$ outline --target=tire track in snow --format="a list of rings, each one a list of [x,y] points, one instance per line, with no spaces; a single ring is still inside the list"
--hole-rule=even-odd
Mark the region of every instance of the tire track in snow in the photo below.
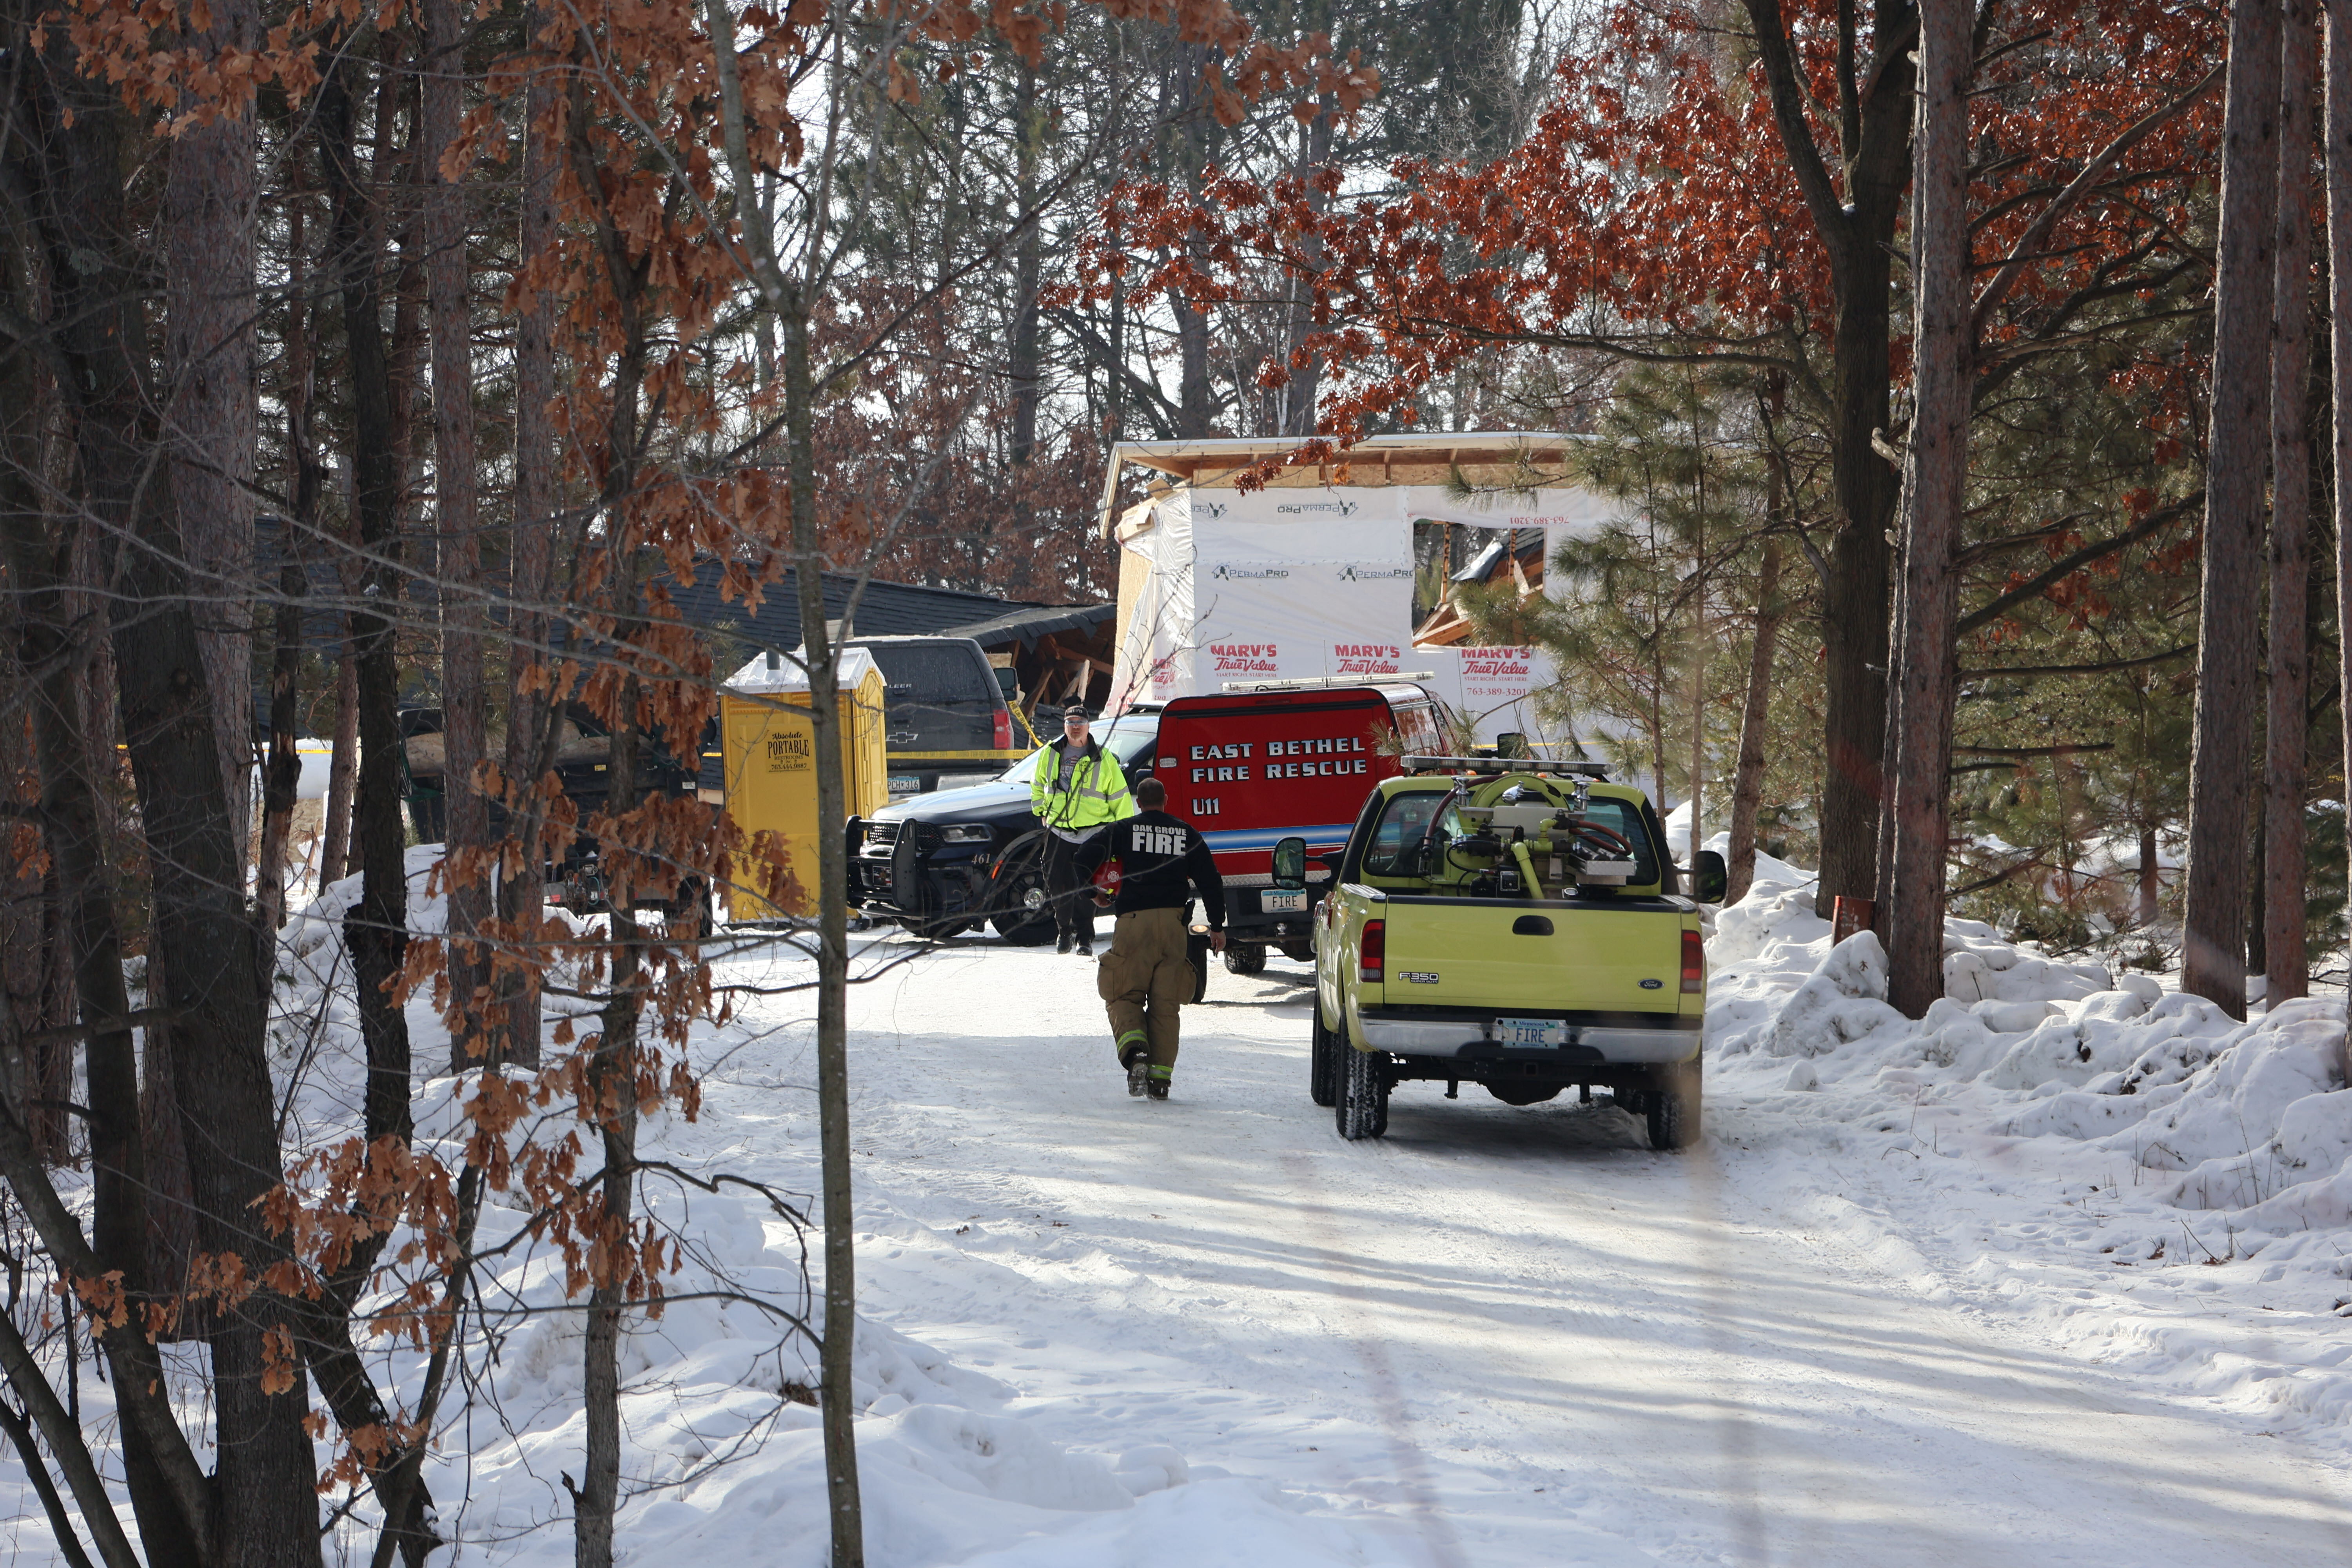
[[[1370,1324],[1360,1272],[1346,1247],[1340,1218],[1327,1199],[1310,1161],[1292,1151],[1282,1155],[1282,1163],[1296,1195],[1296,1211],[1307,1226],[1328,1238],[1328,1244],[1301,1243],[1299,1253],[1315,1255],[1344,1311],[1354,1321],[1347,1330],[1348,1342],[1370,1376],[1373,1400],[1417,1526],[1437,1568],[1468,1568],[1468,1560],[1452,1523],[1439,1501],[1434,1475],[1427,1456],[1414,1436],[1402,1382],[1381,1339]]]

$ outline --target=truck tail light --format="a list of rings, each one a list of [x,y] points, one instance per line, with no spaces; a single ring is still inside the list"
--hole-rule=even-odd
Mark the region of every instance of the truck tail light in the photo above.
[[[1682,934],[1681,993],[1687,994],[1703,994],[1705,987],[1705,959],[1702,936],[1698,931],[1685,930]]]
[[[1009,710],[1001,707],[994,711],[992,730],[992,748],[999,751],[1006,751],[1013,748],[1013,725]]]
[[[1379,983],[1382,978],[1385,958],[1384,951],[1385,938],[1384,921],[1371,919],[1363,927],[1360,945],[1360,981],[1366,983]]]

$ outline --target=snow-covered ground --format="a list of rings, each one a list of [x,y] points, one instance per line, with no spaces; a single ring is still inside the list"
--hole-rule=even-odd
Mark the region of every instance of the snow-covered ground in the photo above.
[[[1703,1145],[1658,1155],[1604,1096],[1519,1109],[1423,1084],[1400,1089],[1385,1141],[1347,1145],[1305,1093],[1309,971],[1278,959],[1257,979],[1214,973],[1207,1004],[1191,1010],[1172,1100],[1131,1101],[1113,1064],[1088,963],[977,940],[917,957],[903,937],[861,937],[851,1006],[861,1294],[859,1432],[870,1563],[1034,1568],[1549,1564],[2313,1564],[2352,1556],[2352,1097],[2341,1081],[2342,1005],[2296,1003],[2243,1027],[2154,984],[2058,965],[1956,926],[1949,1001],[1915,1026],[1877,1001],[1884,964],[1867,935],[1832,952],[1805,889],[1769,881],[1717,921]],[[747,1304],[682,1300],[631,1342],[624,1562],[818,1565],[826,1556],[815,1412],[782,1391],[814,1380],[808,1354]],[[572,1553],[562,1472],[579,1468],[576,1321],[560,1312],[528,1321],[482,1370],[487,1400],[446,1436],[433,1483],[462,1562],[556,1565]],[[701,1118],[650,1130],[662,1157],[812,1193],[816,1144],[806,994],[781,994],[694,1046],[708,1079]],[[756,1198],[688,1196],[653,1179],[647,1201],[698,1245],[680,1291],[725,1277],[800,1311],[802,1242]],[[780,943],[726,961],[730,981],[789,985],[807,969]],[[554,1306],[561,1279],[542,1260],[500,1279],[511,1300]],[[8,1535],[35,1562],[47,1536],[27,1494]],[[342,1070],[328,1061],[304,1102],[331,1121]],[[427,1127],[446,1122],[446,1079],[420,1083]],[[445,1053],[418,1007],[421,1069]]]

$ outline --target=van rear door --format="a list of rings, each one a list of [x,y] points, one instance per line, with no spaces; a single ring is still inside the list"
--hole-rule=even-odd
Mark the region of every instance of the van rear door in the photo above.
[[[1374,689],[1343,689],[1183,698],[1171,702],[1161,714],[1157,774],[1168,791],[1168,809],[1190,822],[1206,837],[1223,876],[1262,878],[1270,873],[1272,847],[1281,837],[1303,836],[1312,853],[1342,846],[1372,785],[1397,772],[1393,720],[1387,699]]]

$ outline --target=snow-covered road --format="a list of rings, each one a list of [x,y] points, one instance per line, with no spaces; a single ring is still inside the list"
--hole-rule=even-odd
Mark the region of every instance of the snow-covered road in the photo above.
[[[1736,1092],[1718,1072],[1699,1150],[1660,1156],[1606,1100],[1510,1109],[1472,1088],[1402,1087],[1385,1142],[1345,1145],[1305,1093],[1308,972],[1277,959],[1262,979],[1213,974],[1209,1003],[1190,1010],[1172,1100],[1131,1101],[1111,1060],[1089,963],[991,942],[958,943],[856,988],[851,1012],[864,1306],[887,1326],[1005,1384],[996,1412],[1057,1448],[1190,1478],[1124,1509],[1076,1513],[959,1479],[940,1506],[902,1505],[891,1454],[919,1451],[914,1409],[890,1398],[865,1423],[877,1564],[1531,1563],[2307,1564],[2352,1562],[2352,1476],[2342,1440],[2280,1430],[2102,1363],[1939,1258],[1935,1226],[1953,1216],[1923,1162],[1819,1136],[1821,1097]],[[729,1166],[803,1171],[814,1144],[805,1026],[761,1031],[756,1005],[712,1076],[702,1121],[672,1141]],[[643,1540],[740,1539],[717,1496]],[[2089,1255],[2079,1296],[2110,1291],[2109,1259]]]

